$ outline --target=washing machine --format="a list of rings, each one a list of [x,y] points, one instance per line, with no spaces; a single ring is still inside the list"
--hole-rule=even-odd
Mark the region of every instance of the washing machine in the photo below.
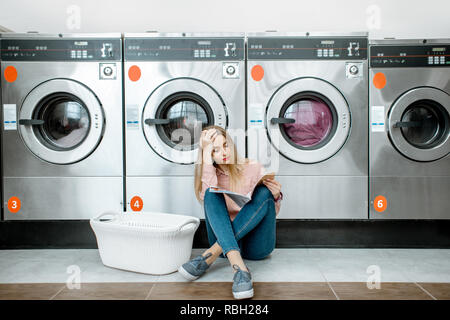
[[[370,155],[370,219],[450,219],[450,116],[450,39],[392,40],[371,40],[370,45],[369,101],[370,111],[370,131],[369,135]]]
[[[121,34],[3,34],[1,42],[1,75],[3,120],[2,127],[2,151],[3,159],[5,220],[51,220],[88,219],[108,210],[120,211],[123,207],[123,148],[122,144],[123,128],[121,45]]]
[[[203,127],[214,124],[226,128],[235,143],[240,156],[245,157],[245,87],[244,34],[238,33],[146,33],[142,34],[124,34],[125,113],[126,187],[127,211],[155,211],[189,215],[204,218],[204,213],[194,194],[194,168],[198,153],[198,142]]]
[[[1,178],[0,187],[0,196],[1,206],[0,211],[1,209],[0,216],[0,221],[4,220],[3,219],[4,210],[3,191],[3,152],[0,158],[0,180]],[[0,130],[0,150],[4,150],[2,148],[2,133]],[[0,112],[0,122],[3,123],[3,112]],[[0,32],[0,49],[1,47],[1,42],[2,32]],[[0,107],[1,105],[2,107],[1,94],[0,95]],[[1,92],[1,80],[0,82],[0,92]],[[1,54],[0,56],[0,65],[1,63]],[[1,107],[0,109],[3,110],[3,108]]]
[[[267,170],[277,172],[277,180],[281,182],[284,198],[278,219],[367,219],[368,165],[368,127],[367,33],[332,34],[316,33],[289,33],[267,32],[247,34],[247,97],[248,157],[258,159]]]

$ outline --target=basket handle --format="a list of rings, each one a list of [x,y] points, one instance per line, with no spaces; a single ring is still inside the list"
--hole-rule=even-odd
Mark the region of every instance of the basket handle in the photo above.
[[[200,222],[199,219],[195,218],[191,218],[189,219],[188,219],[177,228],[177,231],[181,231],[181,229],[185,226],[189,224],[194,223],[198,226]]]
[[[117,217],[119,214],[120,213],[112,212],[105,212],[101,214],[93,219],[93,220],[100,221],[101,218],[105,216],[113,216],[113,220],[117,219]]]

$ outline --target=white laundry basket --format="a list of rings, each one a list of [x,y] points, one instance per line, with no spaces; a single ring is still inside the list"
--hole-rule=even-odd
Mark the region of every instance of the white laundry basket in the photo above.
[[[192,250],[193,236],[199,225],[200,221],[197,217],[155,212],[123,213],[106,212],[90,220],[90,224],[96,235],[99,251],[103,264],[110,267],[149,274],[166,274],[174,272],[184,263],[189,260]]]

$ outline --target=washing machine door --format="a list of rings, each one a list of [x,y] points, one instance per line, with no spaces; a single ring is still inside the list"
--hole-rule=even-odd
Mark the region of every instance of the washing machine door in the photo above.
[[[393,104],[388,113],[388,131],[389,137],[393,145],[401,154],[410,159],[418,161],[434,161],[446,156],[450,153],[450,96],[446,93],[438,89],[429,87],[422,87],[410,90],[400,96]]]
[[[182,164],[193,164],[197,159],[198,143],[202,129],[207,126],[215,124],[226,129],[227,114],[223,101],[214,89],[202,81],[188,78],[177,78],[164,83],[151,93],[143,109],[143,125],[145,138],[152,149],[159,155],[169,161]]]
[[[79,82],[67,79],[54,79],[42,83],[35,87],[25,98],[19,112],[19,133],[24,143],[33,154],[44,161],[56,164],[70,164],[80,161],[90,155],[100,142],[102,136],[104,123],[104,117],[101,105],[93,92]]]
[[[332,85],[324,80],[313,78],[300,78],[284,84],[272,97],[268,105],[265,122],[269,138],[273,146],[283,155],[293,161],[301,163],[314,163],[326,160],[336,154],[344,144],[348,136],[350,128],[350,113],[348,105],[342,94]]]

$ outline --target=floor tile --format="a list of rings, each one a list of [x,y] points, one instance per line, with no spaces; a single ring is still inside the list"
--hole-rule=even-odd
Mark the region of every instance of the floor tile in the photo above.
[[[398,268],[402,269],[405,277],[406,277],[408,282],[450,282],[450,250],[442,249],[390,249],[385,251],[390,255],[390,261]]]
[[[252,274],[253,280],[257,282],[321,282],[326,280],[314,260],[307,249],[280,249],[274,251],[271,255],[264,259],[255,261],[245,260],[246,265],[248,266]]]
[[[154,283],[81,283],[79,289],[74,288],[70,289],[66,287],[53,298],[56,300],[112,300],[110,299],[119,300],[142,300],[146,299]]]
[[[422,288],[429,292],[432,296],[438,300],[450,300],[450,283],[418,283]]]
[[[327,283],[321,282],[314,283],[314,282],[301,283],[295,282],[254,282],[254,300],[336,300],[336,297],[331,290]]]
[[[0,300],[48,300],[59,292],[64,286],[64,284],[58,283],[28,283],[26,284],[23,283],[19,284],[0,284]]]
[[[234,299],[232,295],[232,282],[157,282],[154,286],[148,299],[153,300],[227,300]]]
[[[366,283],[344,282],[332,282],[330,284],[339,299],[344,300],[431,300],[433,299],[414,283],[394,283],[384,282],[380,284],[380,289],[369,289]]]
[[[258,261],[244,260],[251,271],[254,282],[365,282],[374,274],[368,267],[379,268],[381,282],[450,283],[450,249],[374,249],[320,248],[278,249],[274,250],[268,258]],[[166,275],[149,275],[111,268],[103,265],[98,249],[44,249],[30,250],[0,250],[0,283],[64,283],[73,275],[73,270],[77,269],[81,272],[79,281],[88,283],[105,282],[184,282],[187,281],[177,272]],[[233,274],[227,258],[219,258],[197,282],[231,282]],[[201,254],[205,249],[192,249],[191,258]]]
[[[389,257],[381,249],[310,249],[310,253],[317,266],[327,281],[332,282],[366,282],[375,272],[379,273],[382,282],[410,282],[409,278],[405,274],[405,270],[398,265],[390,261]]]

